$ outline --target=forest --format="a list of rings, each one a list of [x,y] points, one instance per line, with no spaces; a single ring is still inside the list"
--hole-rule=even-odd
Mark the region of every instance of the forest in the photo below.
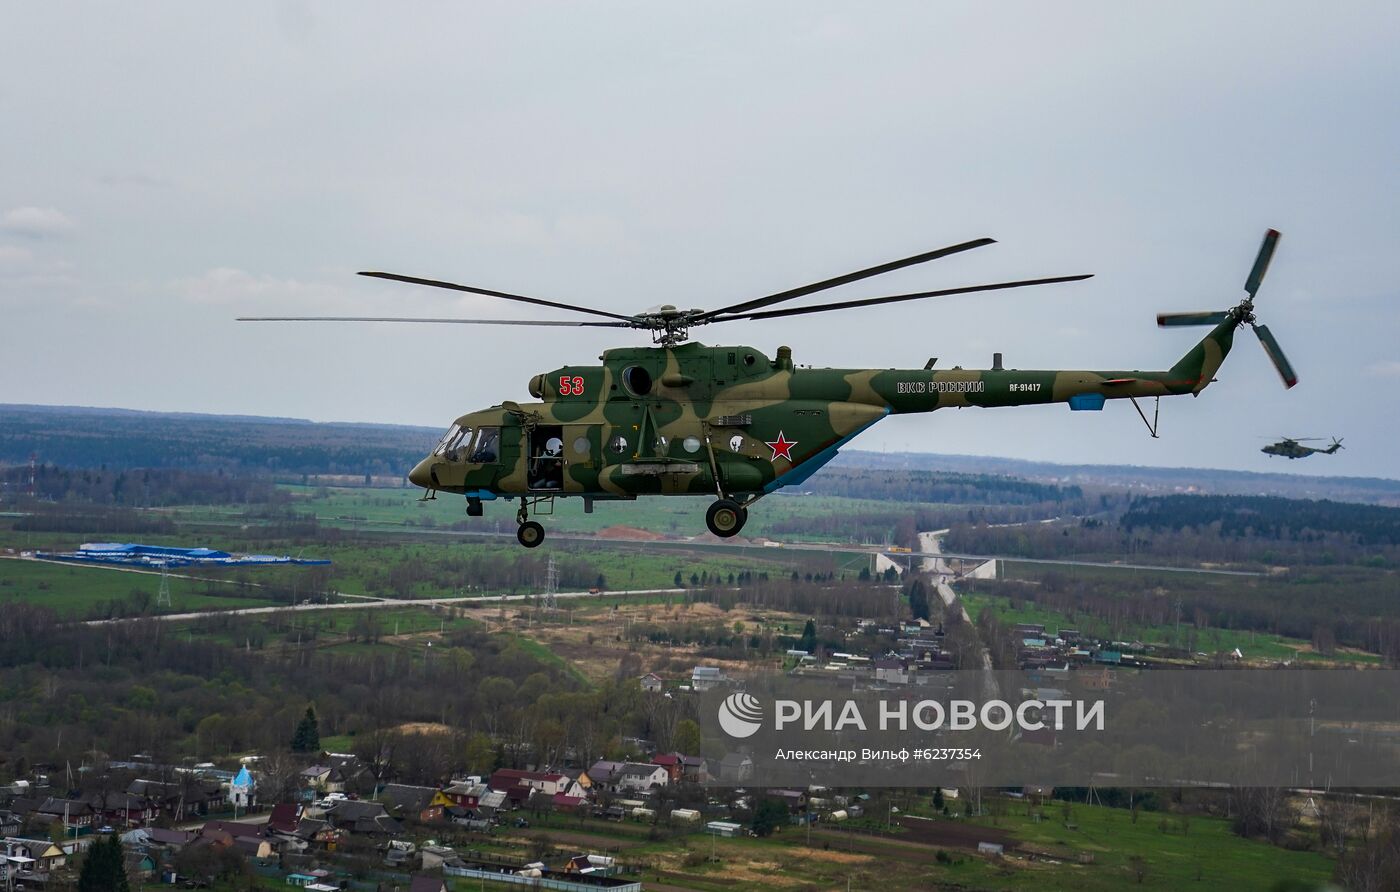
[[[1130,532],[1136,529],[1169,530],[1214,528],[1222,537],[1285,540],[1297,542],[1322,542],[1332,534],[1361,546],[1400,545],[1400,509],[1323,500],[1288,499],[1268,496],[1174,495],[1140,498],[1133,502],[1120,521],[1122,527]]]
[[[0,777],[19,777],[35,767],[92,762],[95,750],[114,759],[143,753],[158,761],[177,761],[182,757],[216,758],[235,752],[287,750],[308,704],[314,705],[322,735],[355,735],[382,762],[382,747],[395,742],[402,751],[391,778],[434,783],[457,771],[479,773],[513,763],[529,751],[560,762],[566,749],[587,763],[609,752],[623,734],[668,742],[683,714],[672,701],[646,704],[632,676],[589,689],[555,662],[543,660],[513,636],[491,635],[475,623],[448,632],[429,659],[399,649],[363,654],[318,651],[314,641],[261,653],[183,634],[169,624],[149,621],[96,627],[60,623],[50,610],[25,604],[2,604],[0,610],[0,729]],[[412,734],[400,728],[420,726],[442,727],[442,734]]]

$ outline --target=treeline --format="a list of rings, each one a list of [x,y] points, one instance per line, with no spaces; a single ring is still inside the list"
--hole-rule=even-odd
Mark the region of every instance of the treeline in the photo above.
[[[998,475],[891,469],[871,469],[828,466],[803,487],[819,494],[886,501],[989,505],[1062,505],[1084,500],[1084,491],[1077,485],[1063,486]]]
[[[43,462],[34,468],[34,493],[39,499],[49,501],[79,501],[92,504],[139,508],[197,504],[201,505],[263,503],[278,503],[286,500],[286,496],[266,481],[231,475],[221,469],[210,472],[198,472],[167,468],[109,469],[103,465],[68,467]],[[27,493],[30,485],[30,469],[26,467],[0,468],[0,483],[12,494]]]
[[[144,468],[226,469],[248,473],[369,475],[402,477],[431,447],[440,433],[420,428],[374,425],[314,423],[302,420],[205,415],[152,413],[63,407],[7,406],[0,413],[0,464],[26,465],[33,452],[44,462],[66,467],[123,469]]]
[[[220,470],[212,472],[183,471],[172,468],[150,468],[116,471],[106,468],[62,468],[56,465],[42,464],[34,467],[34,495],[43,501],[77,501],[94,506],[138,508],[224,504],[277,504],[287,500],[287,496],[266,480],[235,476]],[[0,484],[12,497],[30,493],[29,467],[0,468]]]
[[[1336,534],[1361,545],[1400,545],[1400,508],[1395,508],[1321,500],[1288,499],[1279,497],[1218,495],[1208,496],[1171,495],[1136,499],[1122,518],[1121,525],[1129,531],[1139,528],[1174,530],[1213,528],[1222,536],[1241,538],[1250,537],[1307,542],[1321,541],[1329,534]]]
[[[1400,567],[1400,547],[1382,544],[1363,544],[1354,533],[1309,530],[1289,538],[1272,537],[1247,528],[1231,535],[1223,533],[1219,522],[1160,528],[1138,525],[1132,528],[1110,521],[1083,519],[1076,523],[1005,526],[977,523],[955,523],[945,539],[945,548],[955,551],[1050,559],[1073,558],[1113,561],[1151,561],[1170,564],[1211,562],[1249,566],[1322,566],[1351,564],[1380,568]]]

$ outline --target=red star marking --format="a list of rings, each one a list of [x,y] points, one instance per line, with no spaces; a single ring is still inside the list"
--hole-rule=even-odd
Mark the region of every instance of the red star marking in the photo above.
[[[766,445],[770,446],[773,452],[772,460],[775,461],[781,457],[792,463],[791,450],[797,443],[797,441],[787,441],[781,430],[776,441],[767,441]]]

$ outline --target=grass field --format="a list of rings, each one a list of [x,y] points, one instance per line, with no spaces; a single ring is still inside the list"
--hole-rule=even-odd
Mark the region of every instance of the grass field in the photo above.
[[[442,527],[462,521],[470,523],[470,529],[511,533],[514,529],[514,506],[504,500],[486,504],[486,515],[478,520],[464,517],[464,499],[444,493],[435,500],[419,501],[419,489],[349,488],[285,485],[280,487],[292,497],[291,507],[295,512],[314,514],[321,523],[352,529],[422,526]],[[706,496],[671,498],[641,498],[634,501],[597,501],[591,514],[584,513],[581,499],[562,498],[556,502],[554,514],[539,517],[546,528],[560,531],[591,533],[613,526],[629,526],[676,537],[688,537],[705,532],[704,513],[712,497]],[[792,519],[822,519],[834,516],[870,515],[894,517],[926,508],[948,508],[937,504],[909,503],[822,496],[776,494],[758,503],[751,511],[744,535],[770,535],[789,541],[820,540],[818,536],[772,531],[775,524]],[[247,511],[238,507],[174,509],[174,514],[191,519],[244,519]],[[879,534],[871,537],[878,543],[893,531],[894,521],[877,526]]]
[[[217,609],[268,606],[276,602],[257,595],[257,589],[242,590],[232,583],[171,577],[169,581],[172,607],[157,610],[154,603],[160,587],[159,574],[128,572],[110,568],[66,565],[24,560],[0,560],[0,603],[21,601],[48,606],[63,616],[84,617],[103,604],[114,601],[126,604],[134,602],[133,592],[143,593],[142,598],[148,598],[150,612],[181,612]]]
[[[960,597],[973,619],[984,608],[992,608],[999,618],[1008,623],[1043,624],[1048,631],[1066,627],[1077,629],[1089,636],[1141,641],[1146,644],[1185,646],[1194,639],[1194,651],[1207,654],[1230,653],[1237,647],[1246,659],[1277,661],[1295,659],[1380,665],[1380,655],[1343,650],[1327,658],[1311,650],[1310,642],[1275,634],[1208,627],[1196,630],[1184,623],[1179,632],[1174,624],[1124,624],[1116,633],[1109,622],[1084,613],[1069,613],[1042,608],[1028,602],[1013,608],[1008,597],[963,592]]]
[[[1319,888],[1331,874],[1333,862],[1319,853],[1290,851],[1233,835],[1224,819],[1194,816],[1184,824],[1176,815],[1139,811],[1136,822],[1128,810],[1073,803],[1066,822],[1063,803],[1054,802],[1028,812],[1024,803],[1010,803],[1007,814],[972,819],[971,823],[988,828],[988,837],[1001,833],[1062,857],[1032,860],[1014,852],[1002,859],[981,857],[964,848],[941,848],[949,857],[944,863],[935,858],[941,846],[923,840],[937,838],[940,825],[968,839],[966,820],[942,818],[886,836],[817,828],[808,847],[806,830],[788,825],[771,838],[712,839],[701,831],[670,839],[649,839],[645,825],[555,817],[500,840],[518,845],[542,835],[563,846],[576,836],[606,841],[624,863],[646,865],[641,880],[679,888],[721,892],[738,888],[762,890],[843,889],[849,879],[852,889],[917,890],[939,886],[969,890],[1114,890],[1138,886],[1136,858],[1140,858],[1141,888],[1269,890],[1286,881],[1303,884],[1294,888]],[[1092,863],[1078,864],[1078,853],[1092,854]]]

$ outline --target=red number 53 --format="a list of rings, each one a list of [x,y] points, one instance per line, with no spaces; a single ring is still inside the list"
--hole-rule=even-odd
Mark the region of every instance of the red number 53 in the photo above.
[[[559,393],[564,396],[579,395],[584,395],[584,379],[580,376],[569,376],[565,375],[560,377],[559,382]]]

